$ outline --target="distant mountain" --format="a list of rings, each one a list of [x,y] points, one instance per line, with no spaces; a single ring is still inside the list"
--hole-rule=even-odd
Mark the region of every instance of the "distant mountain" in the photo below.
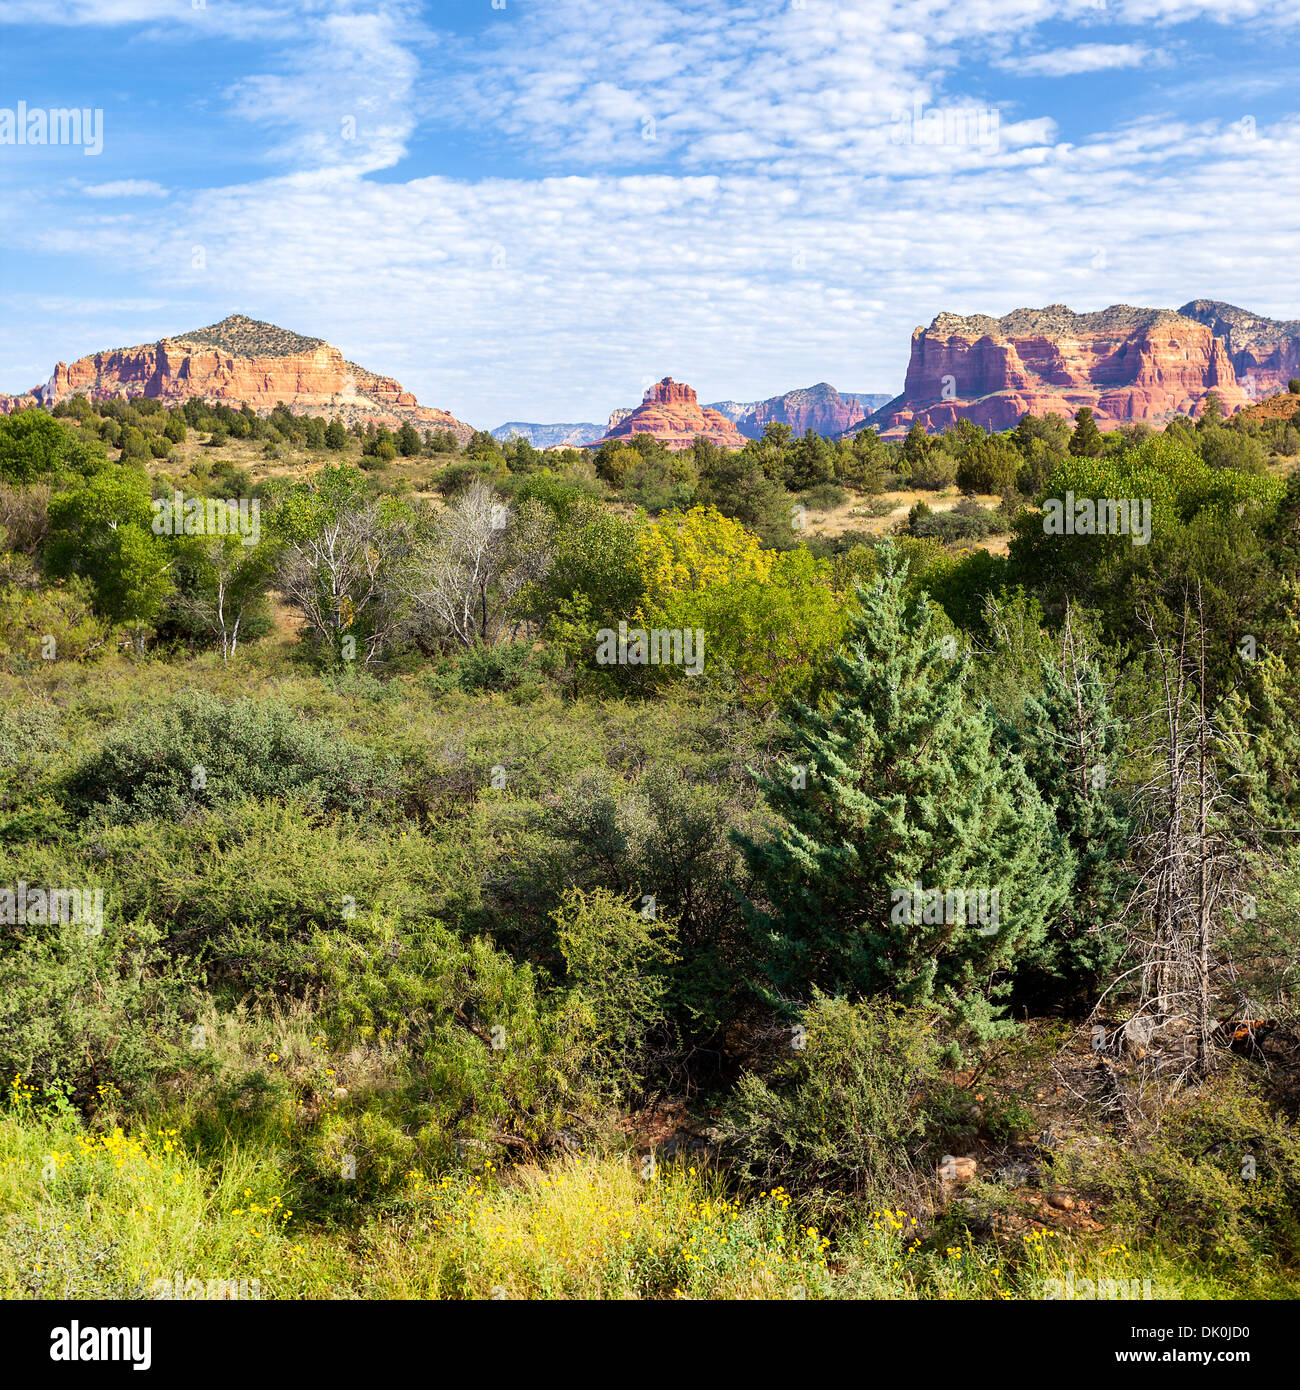
[[[873,415],[868,423],[896,437],[915,423],[932,432],[942,431],[962,417],[993,430],[1011,428],[1025,413],[1071,416],[1087,405],[1103,430],[1128,421],[1164,422],[1177,413],[1196,413],[1212,389],[1230,413],[1285,387],[1289,377],[1300,375],[1300,321],[1274,321],[1218,301],[1196,300],[1177,310],[1118,305],[1081,315],[1061,304],[1019,309],[1001,318],[939,314],[928,327],[915,328],[904,391]]]
[[[737,428],[748,438],[761,438],[768,423],[787,424],[799,438],[809,429],[828,438],[835,438],[864,420],[868,412],[856,394],[841,394],[828,383],[823,382],[807,388],[801,388],[753,404],[736,419]]]
[[[873,414],[895,397],[890,393],[874,393],[840,392],[847,399],[855,400],[860,403],[868,414]]]
[[[1257,379],[1254,394],[1285,387],[1289,379],[1300,375],[1300,320],[1275,321],[1222,302],[1196,299],[1181,307],[1179,314],[1206,325],[1224,344],[1239,380]]]
[[[311,338],[241,315],[232,315],[218,323],[141,346],[106,350],[67,364],[58,362],[48,382],[21,396],[0,396],[0,414],[31,405],[52,405],[81,393],[91,400],[144,397],[175,405],[197,396],[213,403],[244,404],[265,416],[281,401],[292,411],[351,422],[358,420],[397,427],[407,422],[422,430],[449,431],[464,443],[474,431],[447,411],[423,406],[394,379],[380,376],[344,359],[340,351],[320,338]]]
[[[706,403],[704,408],[715,410],[735,423],[755,406],[756,402],[739,402],[731,400]]]
[[[491,430],[492,437],[503,443],[512,437],[521,437],[534,447],[540,449],[569,446],[580,447],[601,439],[605,433],[605,428],[598,424],[589,422],[546,424],[508,422]]]

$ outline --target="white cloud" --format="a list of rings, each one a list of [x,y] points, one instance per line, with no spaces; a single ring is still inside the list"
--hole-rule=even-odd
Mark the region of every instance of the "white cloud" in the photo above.
[[[1001,59],[996,66],[1014,74],[1038,77],[1058,77],[1127,68],[1165,66],[1169,60],[1162,50],[1148,48],[1140,44],[1098,44],[1094,43]]]
[[[140,282],[204,311],[159,311],[139,337],[161,336],[239,309],[333,341],[355,361],[398,377],[426,403],[452,409],[475,425],[493,426],[506,419],[596,419],[638,398],[643,380],[669,373],[696,386],[705,398],[753,398],[825,378],[844,389],[887,390],[901,386],[911,329],[941,311],[1002,313],[1019,306],[1061,301],[1083,311],[1119,301],[1173,307],[1203,293],[1289,318],[1297,307],[1279,296],[1276,249],[1294,237],[1300,182],[1300,121],[1263,129],[1249,142],[1228,125],[1151,121],[1085,143],[1003,151],[982,165],[911,179],[790,178],[756,171],[707,176],[641,175],[349,184],[346,188],[290,178],[202,193],[180,206],[124,218],[48,219],[22,234],[34,249],[140,266]],[[1251,209],[1251,236],[1239,235],[1240,208]],[[195,243],[205,245],[206,267],[191,267]],[[52,342],[51,361],[69,348]]]
[[[279,140],[267,151],[270,157],[302,166],[349,170],[357,175],[397,163],[416,124],[411,100],[419,64],[407,45],[422,33],[411,5],[391,2],[365,14],[333,13],[316,23],[306,44],[297,46],[287,72],[251,76],[236,84],[229,93],[236,114],[277,134]]]
[[[84,196],[95,198],[167,197],[168,190],[155,181],[128,179],[97,184],[79,185],[79,190]]]
[[[1003,313],[1017,306],[1063,301],[1082,311],[1120,302],[1172,306],[1205,294],[1287,318],[1297,311],[1276,268],[1296,236],[1300,181],[1300,119],[1262,119],[1251,140],[1220,102],[1209,120],[1176,109],[1112,127],[1094,110],[1094,133],[1060,141],[1055,109],[999,102],[1009,85],[972,89],[971,63],[1015,63],[1046,21],[1076,20],[1087,43],[1032,55],[1027,62],[1073,63],[1168,51],[1100,40],[1111,23],[1169,26],[1198,13],[1261,25],[1295,22],[1292,0],[1228,0],[1215,11],[1195,0],[939,0],[810,0],[798,10],[776,0],[517,0],[481,34],[431,36],[407,2],[324,1],[264,9],[263,22],[297,25],[229,95],[237,116],[261,133],[283,176],[120,205],[62,199],[34,184],[0,200],[0,245],[53,257],[138,303],[129,313],[88,308],[70,325],[10,296],[0,320],[0,362],[48,357],[181,331],[238,309],[319,337],[478,426],[510,419],[600,419],[666,372],[699,388],[703,399],[757,397],[824,379],[851,391],[901,387],[911,329],[941,311]],[[531,170],[527,177],[397,177],[414,137],[442,129],[481,141]],[[981,113],[995,141],[898,138],[920,111]],[[356,139],[342,139],[342,117],[356,116]]]

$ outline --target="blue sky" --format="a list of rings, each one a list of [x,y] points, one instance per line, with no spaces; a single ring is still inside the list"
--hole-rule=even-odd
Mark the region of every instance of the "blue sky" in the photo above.
[[[900,388],[912,329],[942,311],[1000,313],[1058,301],[1084,312],[1117,302],[1171,306],[1210,296],[1283,318],[1300,316],[1300,7],[1291,0],[787,0],[726,4],[713,0],[385,0],[0,0],[0,112],[71,107],[103,111],[103,150],[0,144],[0,390],[19,391],[45,380],[56,360],[152,340],[241,312],[319,337],[473,424],[602,418],[667,373],[696,386],[703,399],[752,399],[825,379],[848,391]]]

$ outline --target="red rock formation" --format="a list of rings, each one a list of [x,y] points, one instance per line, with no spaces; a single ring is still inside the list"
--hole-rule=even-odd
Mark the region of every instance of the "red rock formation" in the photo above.
[[[1224,345],[1229,354],[1239,382],[1258,399],[1277,391],[1285,390],[1290,379],[1300,377],[1300,320],[1274,321],[1222,302],[1196,299],[1183,306],[1178,313],[1206,325]]]
[[[395,427],[407,422],[422,430],[447,430],[464,443],[474,431],[447,411],[419,406],[416,397],[391,378],[378,376],[344,359],[336,347],[236,315],[210,327],[151,345],[106,351],[56,366],[49,382],[25,396],[0,397],[0,411],[8,412],[33,404],[52,405],[81,393],[91,400],[144,396],[175,405],[197,396],[215,404],[244,405],[265,416],[281,401],[292,411],[334,419],[371,421]]]
[[[749,438],[761,438],[767,424],[771,422],[784,423],[791,427],[794,437],[801,437],[810,428],[826,438],[834,438],[865,419],[866,413],[858,400],[844,397],[833,387],[823,382],[808,388],[799,389],[756,403],[736,421],[738,429]]]
[[[1250,403],[1260,386],[1241,385],[1228,346],[1212,325],[1173,311],[1114,306],[1098,313],[1079,315],[1058,304],[1040,310],[1018,310],[1000,319],[939,315],[929,327],[915,329],[904,393],[882,409],[871,423],[896,436],[918,420],[928,431],[942,431],[963,416],[995,431],[1012,427],[1024,413],[1073,415],[1082,405],[1091,407],[1101,429],[1136,420],[1162,422],[1177,413],[1196,413],[1209,390],[1216,390],[1229,413]],[[1290,360],[1285,340],[1270,347],[1279,365]]]
[[[667,377],[648,389],[641,405],[613,424],[604,438],[609,439],[629,440],[634,434],[647,433],[654,435],[668,448],[676,450],[690,446],[697,436],[703,436],[724,448],[737,449],[743,447],[746,441],[734,424],[718,411],[700,406],[694,389]]]

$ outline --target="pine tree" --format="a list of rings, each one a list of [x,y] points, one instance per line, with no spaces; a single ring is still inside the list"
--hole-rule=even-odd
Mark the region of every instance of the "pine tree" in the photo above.
[[[841,687],[825,714],[797,705],[792,721],[797,759],[784,780],[766,779],[762,790],[781,824],[766,842],[736,837],[754,879],[756,898],[743,906],[766,954],[770,997],[806,996],[814,986],[831,993],[888,994],[910,1004],[938,999],[973,1024],[989,1023],[1019,954],[1042,939],[1048,918],[1066,893],[1074,866],[1020,760],[995,748],[990,720],[964,697],[967,663],[927,599],[911,605],[905,595],[906,568],[892,544],[883,548],[875,586],[860,592],[860,610],[837,662]],[[984,890],[983,905],[997,904],[979,920],[947,908],[936,921],[934,896],[965,891],[968,906]]]
[[[1071,455],[1078,457],[1100,457],[1104,448],[1101,433],[1094,420],[1092,410],[1082,406],[1075,416],[1076,426],[1071,436],[1068,447]]]

